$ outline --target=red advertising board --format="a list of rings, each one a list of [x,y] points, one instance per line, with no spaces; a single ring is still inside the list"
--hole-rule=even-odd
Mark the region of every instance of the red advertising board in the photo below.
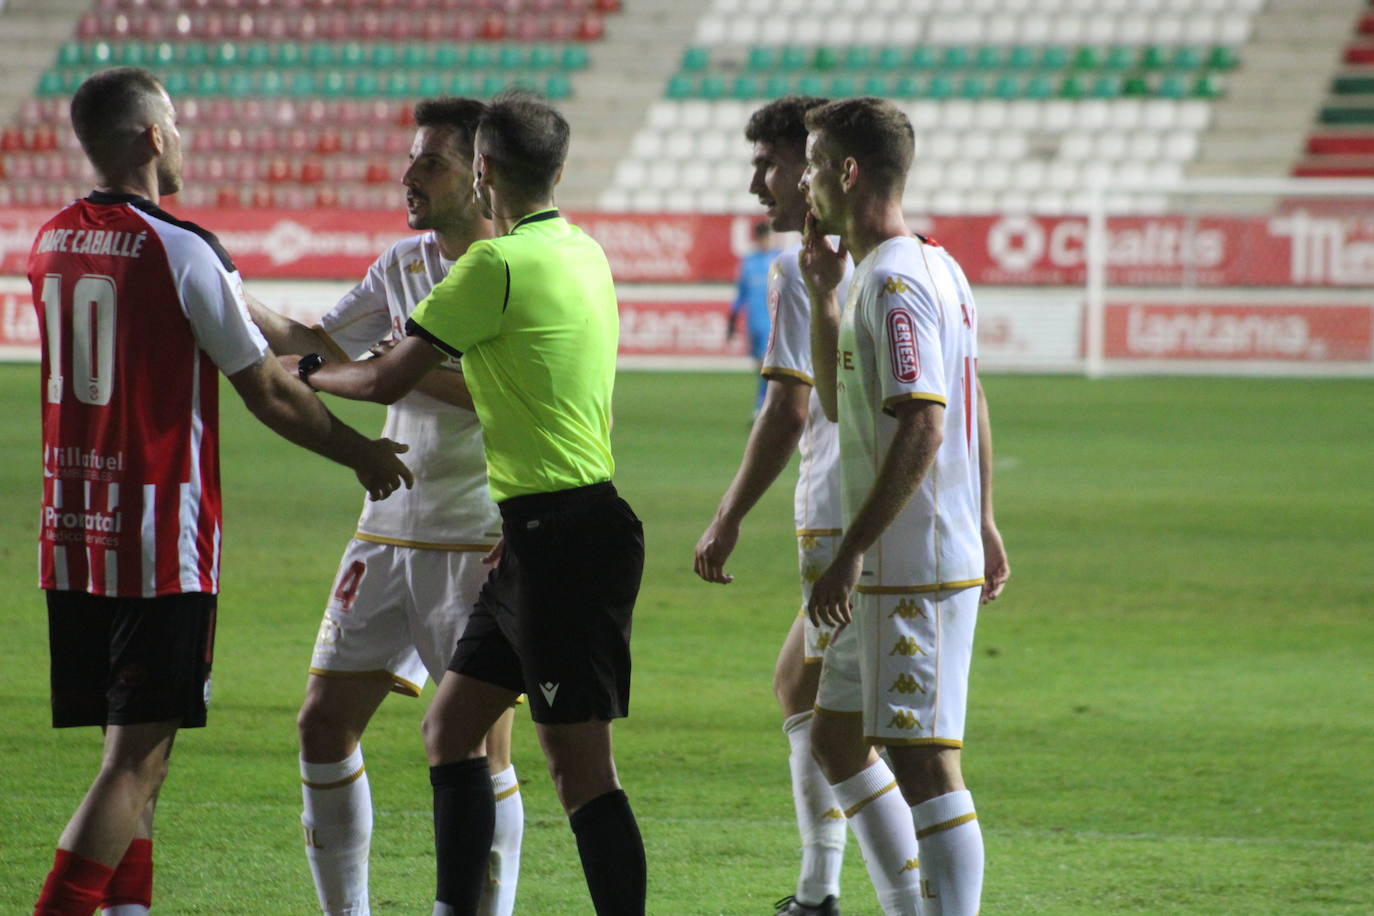
[[[1209,217],[1151,216],[1114,217],[1107,222],[1108,280],[1111,285],[1226,287],[1271,286],[1322,288],[1374,286],[1374,214],[1298,208],[1266,215]],[[387,245],[408,232],[398,211],[309,210],[288,212],[245,210],[178,210],[173,211],[216,232],[247,279],[356,279]],[[626,214],[574,212],[568,215],[603,245],[619,283],[731,282],[753,217],[712,214]],[[1040,286],[1083,286],[1088,228],[1085,217],[949,216],[914,220],[913,227],[949,247],[975,285]],[[35,234],[50,212],[30,209],[0,209],[0,274],[21,275]]]
[[[1113,360],[1229,360],[1311,362],[1369,361],[1374,352],[1374,306],[1292,304],[1270,305],[1108,303],[1105,312],[1104,356]]]
[[[727,342],[726,333],[729,311],[728,304],[720,301],[696,301],[674,302],[650,301],[620,301],[620,354],[627,356],[740,356],[746,355],[745,335],[739,334]]]

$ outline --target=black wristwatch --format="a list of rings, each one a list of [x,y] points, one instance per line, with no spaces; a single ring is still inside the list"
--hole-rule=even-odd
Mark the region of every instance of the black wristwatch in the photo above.
[[[318,353],[312,353],[302,356],[298,363],[298,378],[313,390],[318,390],[309,382],[309,376],[326,363],[326,359]]]

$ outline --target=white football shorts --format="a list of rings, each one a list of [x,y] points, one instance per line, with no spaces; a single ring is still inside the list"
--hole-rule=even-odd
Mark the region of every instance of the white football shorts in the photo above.
[[[824,660],[816,703],[818,715],[862,716],[864,737],[871,743],[887,746],[924,745],[963,747],[969,669],[981,588],[974,586],[950,591],[900,594],[854,593],[853,621],[836,636]]]
[[[799,532],[798,537],[798,549],[801,586],[801,608],[799,614],[804,620],[804,662],[814,664],[823,661],[827,649],[834,637],[834,627],[817,626],[810,621],[807,610],[813,584],[831,563],[841,539],[841,533],[837,530],[832,533]]]
[[[312,675],[339,677],[390,677],[394,691],[418,697],[428,676],[437,681],[442,677],[489,571],[481,562],[486,551],[452,551],[395,546],[353,539],[344,552],[316,641],[310,669]]]

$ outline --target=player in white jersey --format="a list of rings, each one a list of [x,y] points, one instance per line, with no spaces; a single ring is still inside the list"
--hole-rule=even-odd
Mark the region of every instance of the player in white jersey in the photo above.
[[[798,264],[799,245],[784,250],[773,262],[767,284],[773,326],[761,369],[767,385],[764,404],[752,429],[738,471],[695,550],[695,570],[704,580],[726,584],[734,578],[723,569],[737,541],[742,520],[786,466],[795,448],[802,455],[793,506],[804,612],[812,581],[827,567],[840,534],[838,427],[824,416],[814,390],[810,336],[810,301]],[[774,905],[782,916],[839,916],[840,873],[846,836],[845,819],[811,753],[809,733],[821,662],[834,628],[812,624],[800,610],[786,637],[777,660],[773,682],[791,752],[789,757],[795,813],[802,844],[801,868],[795,892]],[[826,102],[823,98],[791,96],[771,102],[752,114],[744,135],[753,145],[751,190],[764,206],[773,231],[800,231],[806,210],[798,183],[805,164],[805,112]]]
[[[500,538],[500,515],[488,493],[481,429],[456,361],[449,360],[388,409],[385,430],[408,441],[416,483],[405,499],[365,505],[356,533],[344,553],[316,643],[299,721],[306,847],[324,913],[357,916],[368,912],[367,868],[372,812],[360,741],[369,720],[390,691],[418,697],[427,676],[440,681],[487,574],[483,560]],[[490,224],[473,205],[471,164],[473,135],[484,104],[464,98],[423,101],[414,110],[418,127],[405,177],[410,228],[433,230],[396,243],[376,260],[365,277],[312,330],[254,304],[254,315],[280,353],[329,353],[337,360],[359,359],[400,339],[411,312],[473,241],[490,236]],[[491,861],[480,911],[483,916],[506,916],[513,911],[523,820],[518,783],[510,759],[511,712],[506,712],[487,739],[498,812]]]
[[[808,611],[815,621],[846,625],[827,654],[818,693],[812,744],[840,802],[867,805],[851,818],[886,914],[973,916],[979,909],[983,866],[982,835],[960,769],[968,671],[979,598],[995,598],[1007,575],[1006,559],[985,493],[989,451],[979,443],[988,430],[976,375],[976,309],[964,275],[948,252],[909,231],[900,206],[915,139],[907,117],[888,102],[870,98],[843,100],[808,113],[807,165],[802,182],[810,206],[803,265],[813,296],[813,339],[818,391],[826,413],[839,419],[845,532],[832,563],[814,584]],[[841,311],[835,292],[846,245],[858,261]],[[891,772],[872,756],[874,744],[887,746]],[[844,245],[832,250],[822,233],[840,234]],[[898,787],[909,810],[890,800]]]

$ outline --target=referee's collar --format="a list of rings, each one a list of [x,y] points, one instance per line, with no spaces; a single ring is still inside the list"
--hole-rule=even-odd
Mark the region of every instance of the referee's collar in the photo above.
[[[523,217],[514,224],[507,234],[511,234],[523,226],[537,222],[551,219],[560,218],[560,212],[556,207],[550,209],[536,212]]]

